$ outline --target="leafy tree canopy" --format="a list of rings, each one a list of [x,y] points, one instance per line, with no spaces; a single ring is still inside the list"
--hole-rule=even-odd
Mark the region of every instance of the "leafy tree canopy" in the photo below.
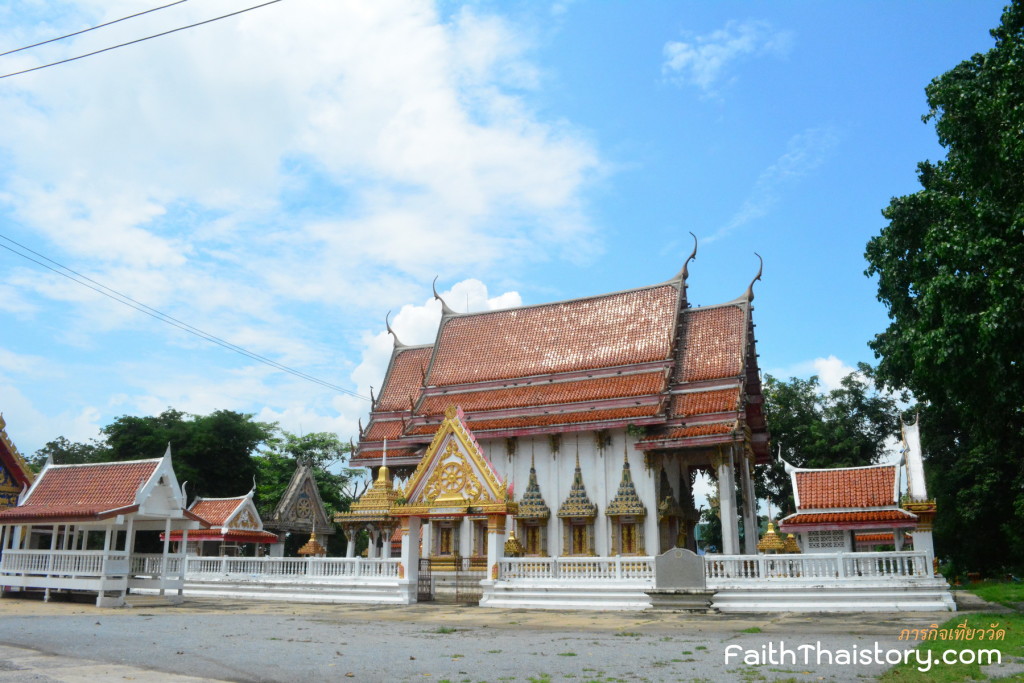
[[[879,357],[878,377],[889,385],[908,387],[923,404],[922,435],[939,510],[936,525],[938,551],[967,566],[989,570],[1004,563],[1024,565],[1024,460],[1020,452],[1024,431],[1024,276],[1024,17],[1024,1],[1016,0],[1005,9],[1000,26],[992,31],[995,48],[975,55],[934,80],[925,88],[930,110],[923,120],[934,122],[938,138],[947,151],[945,160],[919,163],[920,192],[893,199],[883,213],[889,224],[867,244],[868,276],[878,276],[878,298],[887,306],[891,323],[870,345]]]
[[[896,397],[878,392],[872,387],[873,368],[861,362],[857,371],[842,378],[840,387],[823,393],[817,375],[805,380],[793,378],[785,382],[767,374],[763,385],[766,418],[771,429],[773,441],[781,450],[781,458],[793,465],[814,468],[863,466],[879,462],[885,452],[887,440],[898,435],[900,410]],[[790,478],[781,462],[775,462],[766,468],[757,482],[758,497],[768,499],[774,509],[773,514],[787,514],[795,510]]]

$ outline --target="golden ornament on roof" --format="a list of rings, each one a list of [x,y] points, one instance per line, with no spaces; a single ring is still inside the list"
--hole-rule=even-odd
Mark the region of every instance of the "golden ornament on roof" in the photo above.
[[[776,532],[773,522],[769,521],[767,531],[757,544],[757,548],[759,552],[770,553],[777,553],[783,550],[784,546],[784,541]]]

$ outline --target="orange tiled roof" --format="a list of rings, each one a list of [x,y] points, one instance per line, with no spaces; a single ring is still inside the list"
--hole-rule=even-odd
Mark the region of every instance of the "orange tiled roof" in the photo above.
[[[819,470],[798,470],[793,473],[800,509],[854,508],[891,506],[897,504],[896,491],[897,464],[859,468],[842,468]]]
[[[743,307],[736,305],[727,305],[718,307],[689,309],[685,313],[685,329],[679,364],[676,369],[676,382],[690,382],[735,377],[741,375],[746,347],[746,313]]]
[[[666,441],[680,439],[731,433],[736,430],[738,426],[736,421],[729,422],[704,424],[688,426],[678,427],[671,429],[666,432],[653,434],[646,436],[642,441]]]
[[[432,347],[414,347],[405,349],[399,349],[391,364],[385,383],[378,397],[375,407],[377,411],[406,411],[410,409],[409,398],[412,397],[414,401],[418,398],[423,381],[423,376],[430,361]]]
[[[913,522],[917,519],[915,515],[899,509],[886,509],[849,512],[815,513],[797,513],[781,520],[780,524],[787,525],[847,523],[868,522]]]
[[[675,283],[613,294],[531,307],[455,316],[443,320],[427,384],[439,386],[626,365],[670,358],[680,290]]]
[[[133,506],[137,491],[151,477],[161,460],[136,461],[82,465],[55,465],[48,468],[42,473],[22,506],[0,512],[0,519],[57,518],[87,518]]]
[[[377,459],[383,457],[383,449],[378,448],[374,449],[360,449],[358,453],[352,456],[351,461],[362,459]],[[412,448],[393,448],[389,445],[387,454],[389,459],[395,459],[407,457],[411,457],[416,455],[417,450]]]
[[[218,499],[209,499],[199,498],[189,507],[189,511],[209,522],[212,526],[219,527],[227,523],[230,516],[237,510],[239,505],[247,497],[243,496],[234,498]]]
[[[672,415],[676,417],[685,417],[722,412],[737,411],[739,407],[740,391],[739,386],[729,389],[697,392],[674,395],[672,402]]]
[[[612,409],[557,413],[479,420],[469,420],[467,426],[475,432],[490,430],[510,429],[565,424],[575,424],[644,417],[648,417],[657,413],[658,405],[647,405]],[[409,432],[413,434],[434,434],[438,428],[437,424],[420,425]]]
[[[865,534],[856,534],[856,542],[861,543],[888,544],[894,544],[894,533],[865,533]],[[905,533],[904,536],[904,542],[912,541],[912,535]]]
[[[665,389],[665,372],[660,371],[584,379],[571,381],[549,382],[520,386],[435,395],[427,396],[416,412],[422,415],[441,415],[448,406],[456,403],[467,412],[483,410],[550,405],[614,398],[650,395],[659,393]]]
[[[366,441],[381,441],[385,439],[394,439],[400,437],[403,431],[403,424],[401,420],[373,420],[363,436],[362,439]]]

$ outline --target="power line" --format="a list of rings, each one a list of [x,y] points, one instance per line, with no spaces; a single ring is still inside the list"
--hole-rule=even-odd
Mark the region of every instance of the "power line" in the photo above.
[[[130,41],[66,59],[18,71],[0,75],[0,79],[7,78],[67,63],[123,47],[174,33],[234,16],[280,2],[282,0],[271,0],[267,2],[213,18]]]
[[[370,399],[355,392],[307,374],[250,351],[164,313],[100,283],[59,263],[0,233],[0,238],[56,266],[56,268],[3,244],[0,247],[115,301],[174,327],[256,361],[322,386],[342,393],[366,400]]]
[[[176,2],[140,12],[75,32],[12,50],[6,52],[0,53],[0,57],[12,54],[29,49],[75,36],[140,16],[186,2],[188,0],[177,0]]]

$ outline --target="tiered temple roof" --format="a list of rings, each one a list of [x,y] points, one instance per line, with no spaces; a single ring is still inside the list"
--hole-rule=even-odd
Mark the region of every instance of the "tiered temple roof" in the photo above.
[[[876,465],[863,467],[822,469],[797,468],[787,464],[786,468],[791,476],[797,512],[779,520],[782,531],[826,530],[915,527],[917,523],[917,516],[901,509],[899,505],[899,464]]]
[[[382,464],[384,440],[388,442],[388,461],[395,466],[417,465],[443,418],[446,406],[457,405],[465,412],[468,427],[481,439],[643,426],[648,431],[636,448],[644,450],[710,447],[723,444],[749,443],[761,462],[768,461],[767,432],[761,410],[762,401],[751,318],[753,289],[734,301],[715,306],[692,308],[687,305],[685,267],[678,277],[661,284],[580,299],[503,310],[458,314],[445,306],[434,345],[404,346],[397,338],[383,387],[373,406],[369,424],[362,434],[352,463],[372,467]]]
[[[198,497],[188,508],[190,512],[206,520],[213,528],[191,531],[188,537],[189,541],[218,541],[237,544],[250,543],[276,543],[280,540],[276,534],[263,530],[263,525],[257,509],[252,501],[254,491],[242,496],[229,498],[206,498]],[[182,538],[182,532],[171,532],[171,540],[179,542]]]

